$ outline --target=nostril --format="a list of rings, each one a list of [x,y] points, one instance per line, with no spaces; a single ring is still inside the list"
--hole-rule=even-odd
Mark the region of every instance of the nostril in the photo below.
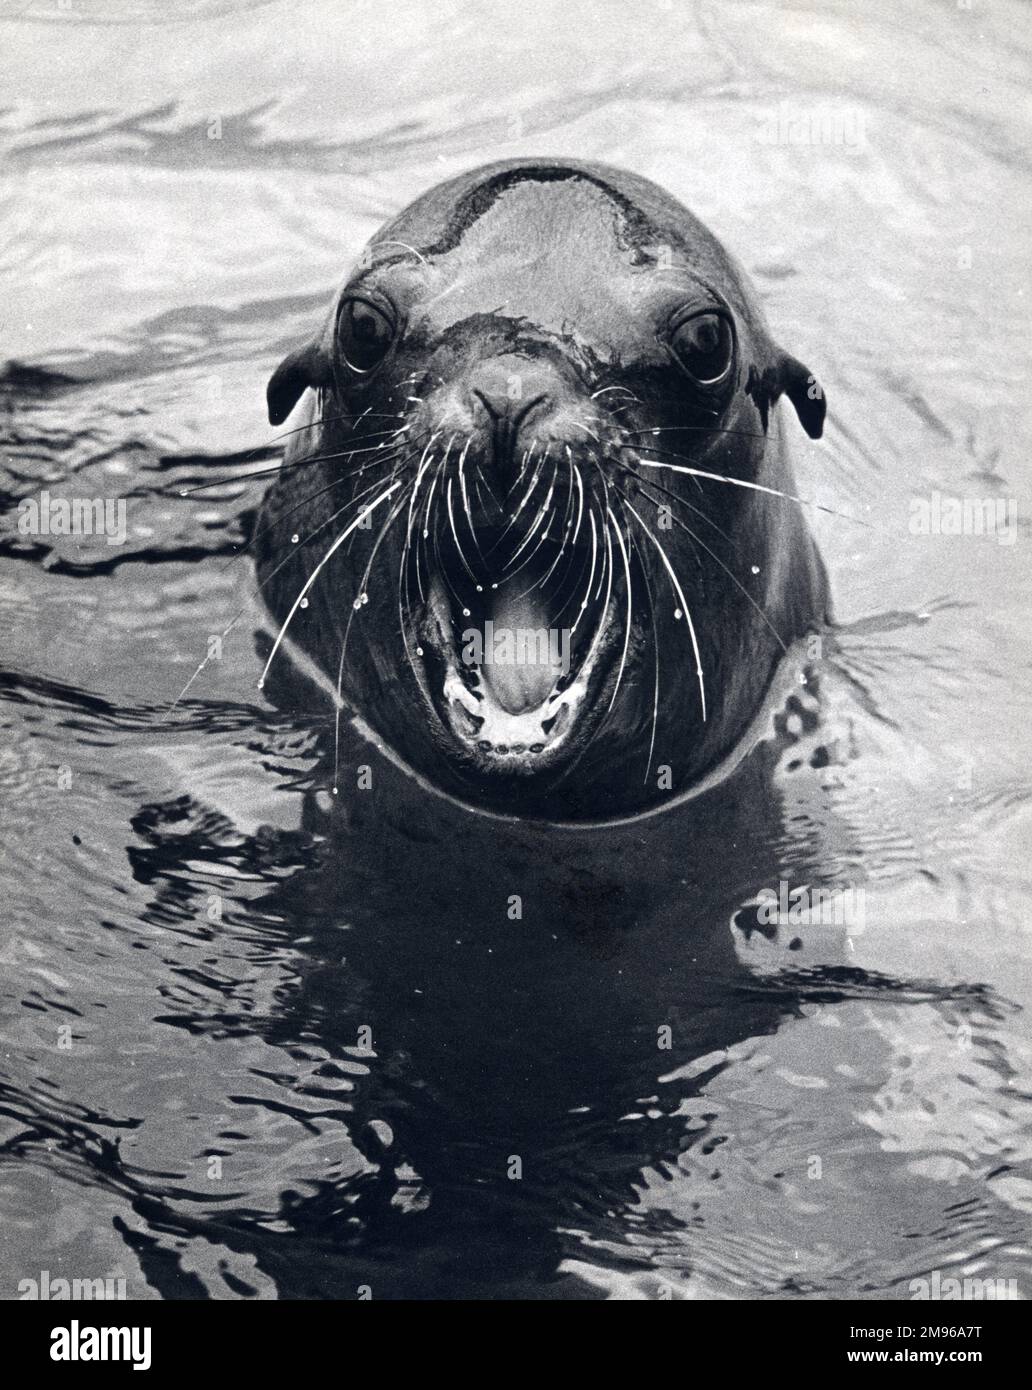
[[[527,401],[515,401],[507,396],[493,398],[475,387],[472,393],[481,401],[493,424],[504,420],[514,433],[530,411],[546,399],[545,393],[541,393]]]
[[[517,440],[521,426],[531,412],[548,398],[546,393],[540,393],[529,399],[514,399],[501,392],[489,392],[474,387],[472,392],[484,407],[490,440],[493,469],[500,483],[502,496],[507,496],[519,471]]]
[[[513,414],[513,425],[516,429],[531,411],[546,400],[546,395],[541,393],[524,404]]]
[[[473,393],[480,401],[485,408],[492,421],[497,421],[506,412],[507,406],[507,402],[503,401],[501,408],[479,389],[474,388]]]

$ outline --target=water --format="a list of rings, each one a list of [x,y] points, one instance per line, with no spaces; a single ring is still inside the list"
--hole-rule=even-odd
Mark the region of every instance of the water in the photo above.
[[[0,688],[3,882],[0,1218],[4,1297],[24,1278],[125,1276],[130,1297],[657,1297],[910,1297],[922,1277],[990,1277],[1016,1297],[1032,1293],[1029,905],[1028,457],[1029,10],[1021,4],[576,4],[531,0],[488,21],[468,2],[426,7],[193,3],[176,24],[152,24],[146,2],[9,3],[2,5],[4,229],[0,282],[4,329]],[[753,273],[780,342],[819,372],[830,402],[827,437],[814,446],[792,425],[800,492],[859,520],[812,515],[832,579],[839,627],[820,664],[821,723],[796,707],[773,780],[747,762],[725,786],[663,818],[594,836],[507,829],[431,803],[367,749],[347,748],[341,809],[327,813],[320,724],[301,705],[265,699],[249,611],[176,711],[168,706],[248,594],[247,560],[232,561],[262,489],[241,476],[279,456],[263,415],[264,380],[285,350],[304,339],[338,276],[378,223],[429,184],[480,161],[529,152],[604,159],[654,177],[691,205]],[[126,541],[18,533],[19,499],[53,494],[129,500]],[[760,928],[755,895],[782,883],[863,890],[863,913],[840,925]],[[1004,536],[914,535],[912,502],[937,494],[1018,503],[1014,544]],[[373,766],[375,795],[355,790],[362,762]]]

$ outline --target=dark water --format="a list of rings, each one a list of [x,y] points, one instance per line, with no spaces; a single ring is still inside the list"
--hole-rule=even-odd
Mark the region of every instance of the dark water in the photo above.
[[[153,24],[144,1],[53,4],[1,2],[3,183],[0,606],[3,952],[0,1064],[0,1296],[15,1297],[21,1278],[125,1276],[130,1297],[528,1297],[910,1297],[916,1277],[990,1277],[1014,1297],[1032,1291],[1032,1100],[1030,1096],[1028,498],[1029,11],[1027,6],[525,3],[485,20],[483,7],[192,3],[187,23]],[[753,273],[780,341],[820,373],[831,421],[819,445],[793,427],[801,494],[859,519],[813,516],[833,582],[839,626],[817,667],[821,706],[797,701],[779,720],[780,738],[712,793],[656,821],[591,835],[499,827],[429,799],[352,739],[342,807],[328,811],[321,714],[257,692],[256,615],[249,609],[178,709],[168,706],[250,592],[246,558],[234,561],[263,487],[244,476],[276,461],[280,445],[263,421],[263,383],[284,350],[305,338],[331,287],[377,224],[431,182],[480,161],[530,152],[605,159],[656,178],[693,207]],[[50,494],[129,500],[127,541],[19,533],[19,500]],[[778,883],[864,889],[863,921],[761,930],[751,900]],[[1002,535],[914,535],[912,502],[938,494],[1017,504],[1013,544]]]

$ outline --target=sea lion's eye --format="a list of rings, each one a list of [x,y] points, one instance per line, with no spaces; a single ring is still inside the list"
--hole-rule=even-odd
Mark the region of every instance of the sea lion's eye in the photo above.
[[[673,327],[670,334],[670,345],[682,367],[701,386],[714,386],[723,381],[729,373],[733,359],[734,341],[730,323],[721,313],[703,312],[683,320]]]
[[[368,373],[379,364],[392,344],[395,332],[394,324],[381,309],[364,299],[351,298],[342,304],[338,320],[338,337],[345,363],[356,373]]]

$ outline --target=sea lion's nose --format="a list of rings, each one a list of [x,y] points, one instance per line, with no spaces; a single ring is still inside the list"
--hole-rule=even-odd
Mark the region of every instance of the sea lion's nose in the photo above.
[[[547,403],[549,396],[538,381],[531,386],[517,373],[506,369],[505,364],[483,363],[477,373],[476,384],[471,387],[471,395],[477,400],[484,428],[490,439],[493,466],[504,488],[507,492],[520,469],[523,454],[530,446],[524,427],[531,414]]]
[[[510,399],[509,395],[499,394],[491,395],[479,388],[474,388],[473,394],[481,401],[493,423],[506,423],[515,431],[528,413],[545,399],[544,393],[540,393],[528,401]]]

